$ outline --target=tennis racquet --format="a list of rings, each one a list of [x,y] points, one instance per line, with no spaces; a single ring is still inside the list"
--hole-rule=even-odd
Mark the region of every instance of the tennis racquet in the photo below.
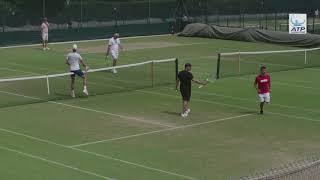
[[[213,83],[217,80],[216,79],[214,76],[213,78],[211,74],[207,75],[206,74],[205,78],[201,78],[204,79],[204,83],[205,81],[207,86],[209,83]],[[204,87],[204,85],[200,85],[199,88],[200,89]]]
[[[107,67],[109,67],[110,66],[109,61],[109,57],[106,53],[105,60]]]

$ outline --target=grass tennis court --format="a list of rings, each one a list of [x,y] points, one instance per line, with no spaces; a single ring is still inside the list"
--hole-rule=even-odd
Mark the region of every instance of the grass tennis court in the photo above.
[[[30,98],[37,97],[38,87],[30,88],[24,93],[9,93],[0,83],[0,115],[0,173],[1,179],[23,179],[42,180],[46,179],[75,180],[117,179],[122,180],[160,180],[199,179],[204,180],[237,178],[259,170],[263,170],[311,155],[319,155],[320,145],[320,112],[319,108],[320,88],[319,81],[320,67],[309,68],[271,73],[272,82],[272,103],[266,107],[266,115],[258,115],[258,105],[253,83],[254,75],[248,75],[223,78],[201,89],[194,85],[191,106],[190,118],[182,119],[179,115],[181,107],[180,97],[174,90],[174,84],[141,88],[136,88],[93,96],[72,99],[68,98],[45,102],[32,102]],[[121,55],[120,64],[130,64],[145,61],[178,58],[180,70],[185,62],[192,62],[195,77],[203,79],[216,70],[216,54],[220,52],[278,50],[290,48],[266,44],[193,38],[184,38],[172,36],[157,36],[122,39],[125,50]],[[72,43],[50,45],[51,51],[43,52],[40,46],[32,46],[0,49],[1,66],[0,79],[8,78],[63,73],[67,71],[63,57],[71,49]],[[83,57],[91,68],[105,67],[104,52],[105,41],[77,42]],[[107,79],[95,79],[94,83],[111,84],[122,85],[117,80]],[[139,76],[139,70],[128,74],[128,81],[134,82]],[[278,58],[279,64],[284,59]],[[171,69],[162,72],[170,73]],[[90,77],[88,88],[90,93]],[[67,83],[65,89],[69,88]]]

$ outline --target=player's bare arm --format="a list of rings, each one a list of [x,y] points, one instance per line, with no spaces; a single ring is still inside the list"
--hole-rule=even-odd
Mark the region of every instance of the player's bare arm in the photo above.
[[[85,68],[85,71],[88,71],[89,69],[90,68],[86,65],[88,64],[85,64],[84,60],[80,60],[80,64]]]
[[[108,56],[110,52],[111,45],[108,45],[106,55]]]
[[[176,81],[176,88],[177,92],[180,86],[180,82],[181,83],[179,79]]]
[[[270,77],[269,84],[269,92],[271,92],[271,79]]]
[[[68,58],[66,58],[66,63],[69,67],[70,63],[68,62]]]
[[[254,87],[259,94],[260,92],[260,90],[259,90],[257,81],[255,79],[254,83]]]
[[[200,85],[207,85],[209,83],[207,82],[203,82],[199,80],[195,79],[193,79],[192,82],[193,82]]]
[[[83,60],[80,60],[81,65],[86,68],[87,66]]]

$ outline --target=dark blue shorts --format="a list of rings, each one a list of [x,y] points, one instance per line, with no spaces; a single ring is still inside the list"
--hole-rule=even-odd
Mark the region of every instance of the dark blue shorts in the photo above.
[[[85,75],[82,70],[77,70],[75,71],[70,71],[74,74],[71,75],[72,78],[75,78],[76,75],[80,77],[84,77]]]
[[[191,97],[191,88],[180,88],[180,90],[182,97],[184,101],[190,101]]]

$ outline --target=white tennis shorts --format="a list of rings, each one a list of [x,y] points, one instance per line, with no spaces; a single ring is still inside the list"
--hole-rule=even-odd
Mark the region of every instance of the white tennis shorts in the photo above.
[[[42,40],[44,41],[48,41],[48,33],[42,33]]]
[[[118,60],[119,56],[119,52],[111,51],[111,54],[112,60]]]
[[[260,102],[264,102],[269,103],[271,99],[270,94],[271,93],[265,93],[263,94],[258,94],[258,97]]]

